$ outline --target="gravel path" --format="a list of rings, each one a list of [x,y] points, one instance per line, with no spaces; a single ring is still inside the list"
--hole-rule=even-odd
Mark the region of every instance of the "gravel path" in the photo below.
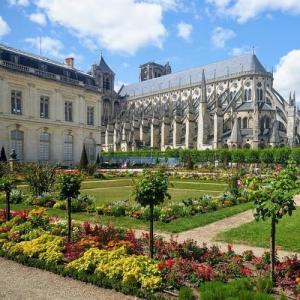
[[[215,237],[221,232],[229,230],[250,222],[254,221],[252,209],[239,214],[223,219],[205,226],[196,228],[173,235],[177,241],[182,242],[188,239],[192,239],[196,241],[200,246],[204,243],[208,246],[216,245],[220,247],[223,251],[227,250],[228,243],[221,242],[215,241]],[[268,251],[268,249],[246,245],[238,244],[234,244],[233,249],[236,253],[241,254],[246,250],[252,250],[256,256],[260,256],[266,251]],[[298,253],[291,252],[280,250],[278,252],[278,257],[281,258],[295,254],[300,254]],[[300,206],[300,195],[296,195],[294,199],[297,206]],[[170,239],[171,235],[166,233],[158,233],[166,239]],[[136,230],[137,235],[141,235],[143,231],[141,230]]]
[[[88,284],[83,283],[69,278],[65,278],[49,272],[29,267],[1,258],[0,259],[0,299],[11,300],[90,300],[94,299],[101,300],[133,300],[137,298],[118,293],[112,290],[104,289]]]

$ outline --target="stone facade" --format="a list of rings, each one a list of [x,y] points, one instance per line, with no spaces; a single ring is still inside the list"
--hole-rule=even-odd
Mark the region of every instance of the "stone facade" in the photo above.
[[[92,76],[76,70],[73,65],[61,64],[10,48],[1,45],[0,50],[0,148],[4,146],[7,156],[14,148],[17,153],[17,159],[24,162],[33,161],[44,161],[66,165],[74,165],[79,163],[83,146],[85,146],[90,162],[94,162],[101,146],[102,97],[105,93],[97,86]]]
[[[118,116],[111,118],[106,127],[104,143],[102,149],[107,150],[119,150],[123,151],[144,147],[165,150],[169,148],[187,148],[210,149],[223,147],[236,148],[244,147],[251,148],[288,145],[295,146],[300,143],[300,130],[299,126],[300,114],[296,107],[296,98],[294,93],[286,101],[273,87],[273,74],[266,71],[254,54],[247,54],[222,61],[185,71],[167,75],[122,87],[118,95],[123,107]]]

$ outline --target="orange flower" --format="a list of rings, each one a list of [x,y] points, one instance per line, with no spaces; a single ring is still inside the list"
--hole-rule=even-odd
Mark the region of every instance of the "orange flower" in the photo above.
[[[300,284],[300,277],[297,277],[295,281],[296,281],[296,283]]]

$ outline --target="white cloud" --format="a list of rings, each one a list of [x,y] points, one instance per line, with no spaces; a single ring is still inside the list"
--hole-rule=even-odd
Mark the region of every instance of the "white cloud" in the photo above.
[[[233,48],[229,51],[229,55],[233,56],[237,56],[241,55],[245,53],[250,53],[252,51],[250,47],[243,46],[245,47],[237,47]]]
[[[256,16],[265,12],[278,11],[287,12],[291,14],[300,14],[300,1],[298,0],[243,0],[206,0],[206,2],[213,6],[218,14],[231,17],[242,23],[246,22],[251,19],[256,17]]]
[[[233,30],[220,27],[216,27],[213,31],[212,35],[211,40],[215,48],[224,48],[227,41],[235,37],[236,35],[234,31]]]
[[[29,0],[8,0],[8,3],[11,5],[26,6],[30,5],[29,4]]]
[[[164,8],[162,3],[175,2],[173,1],[154,1],[158,3],[139,2],[132,0],[87,0],[83,1],[79,0],[70,1],[52,0],[36,0],[37,7],[43,11],[52,22],[68,28],[78,36],[83,39],[87,39],[94,40],[99,47],[104,47],[110,50],[123,52],[132,54],[142,47],[147,45],[162,46],[162,42],[167,33],[162,21],[163,12]]]
[[[173,10],[177,8],[179,6],[180,2],[177,0],[145,0],[145,2],[150,3],[152,3],[157,4],[161,6],[165,9],[173,9]]]
[[[126,85],[128,84],[122,81],[117,80],[114,85],[114,90],[117,92],[119,92],[120,88],[124,85]]]
[[[27,38],[26,37],[25,42],[29,44],[31,48],[35,49],[38,53],[40,52],[40,48],[41,48],[41,52],[43,56],[49,56],[53,58],[59,59],[63,59],[67,56],[62,53],[63,48],[63,44],[60,40],[56,39],[46,36],[43,37]]]
[[[10,32],[10,28],[4,19],[0,16],[0,38],[5,35],[9,33]]]
[[[276,90],[277,90],[287,99],[290,92],[295,90],[298,95],[300,94],[300,49],[294,49],[281,58],[278,64],[275,69],[274,78],[274,86]]]
[[[177,26],[177,35],[187,41],[190,40],[191,32],[192,34],[193,27],[192,25],[184,22],[180,22]]]
[[[29,19],[33,22],[39,24],[37,25],[45,26],[47,22],[46,20],[46,16],[42,13],[32,13],[29,17]]]

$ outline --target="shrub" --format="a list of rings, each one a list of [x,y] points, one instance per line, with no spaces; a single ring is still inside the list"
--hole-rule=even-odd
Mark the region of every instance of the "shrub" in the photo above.
[[[47,164],[43,164],[31,163],[33,164],[28,164],[24,165],[23,170],[25,176],[25,180],[27,183],[31,192],[34,196],[39,196],[45,193],[51,192],[54,186],[55,182],[55,167],[53,167]]]
[[[22,191],[21,191],[17,189],[12,189],[10,196],[10,199],[11,203],[17,204],[21,203],[25,200],[25,196]]]
[[[54,195],[50,193],[46,192],[39,196],[32,199],[31,201],[33,205],[35,205],[45,207],[53,207],[53,206],[55,203],[55,195]]]
[[[101,173],[97,172],[95,173],[94,174],[94,178],[99,179],[106,179],[105,175]]]
[[[238,279],[226,284],[217,281],[205,283],[200,288],[200,292],[201,300],[228,300],[232,299],[247,300],[276,300],[273,297],[265,293],[257,292],[253,291],[253,287],[251,283],[248,279]]]
[[[274,149],[269,148],[268,150],[268,148],[266,149],[260,150],[259,152],[259,156],[260,162],[267,164],[273,163],[274,161]]]
[[[88,166],[88,159],[86,149],[84,145],[83,146],[83,147],[81,155],[79,169],[82,170],[86,170]]]
[[[193,292],[191,288],[185,287],[181,287],[179,291],[178,298],[180,300],[194,300],[195,298],[193,294]]]

